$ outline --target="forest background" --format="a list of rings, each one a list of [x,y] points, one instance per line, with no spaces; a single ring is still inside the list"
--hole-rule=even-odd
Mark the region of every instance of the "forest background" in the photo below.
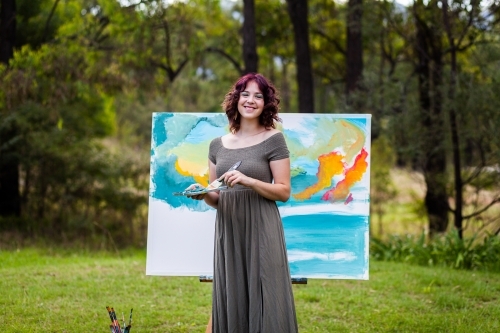
[[[408,1],[404,4],[392,1],[272,0],[196,0],[174,1],[133,0],[0,0],[0,242],[7,247],[46,241],[115,250],[129,246],[144,248],[146,240],[151,122],[152,112],[221,112],[221,100],[235,79],[246,72],[260,72],[272,80],[281,93],[281,112],[330,113],[368,113],[372,115],[371,233],[381,258],[389,247],[385,242],[396,234],[414,238],[422,245],[436,236],[453,234],[457,242],[497,242],[494,264],[498,266],[500,222],[500,134],[500,50],[499,37],[500,1]]]

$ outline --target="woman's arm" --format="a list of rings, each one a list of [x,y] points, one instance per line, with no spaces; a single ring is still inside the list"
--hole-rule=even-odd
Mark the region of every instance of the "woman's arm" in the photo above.
[[[289,199],[291,190],[290,179],[290,159],[286,158],[270,162],[270,167],[274,181],[274,183],[267,183],[247,176],[236,170],[228,172],[223,175],[225,183],[232,187],[238,183],[254,190],[262,196],[270,200],[277,201],[281,201],[285,202]]]

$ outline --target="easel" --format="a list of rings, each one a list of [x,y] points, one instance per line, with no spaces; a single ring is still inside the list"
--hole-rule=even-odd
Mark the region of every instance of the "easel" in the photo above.
[[[293,277],[291,278],[292,284],[307,284],[307,278],[301,278]],[[203,275],[199,276],[199,281],[202,282],[213,282],[213,277],[211,276],[206,275]],[[209,322],[208,322],[205,333],[212,333],[212,316],[210,316]]]
[[[307,278],[301,278],[293,277],[291,278],[292,284],[307,284]],[[200,276],[199,277],[199,281],[202,282],[213,282],[213,278],[212,276],[202,275]]]

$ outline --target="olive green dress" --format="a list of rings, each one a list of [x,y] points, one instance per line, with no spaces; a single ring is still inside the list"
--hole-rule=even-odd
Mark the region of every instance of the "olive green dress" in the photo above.
[[[291,333],[298,332],[296,316],[282,222],[276,203],[261,196],[254,191],[241,185],[237,185],[233,188],[220,192],[218,204],[215,229],[212,328],[213,333]],[[219,177],[238,161],[243,161],[238,169],[245,175],[269,183],[273,182],[269,162],[289,158],[289,153],[282,133],[277,133],[262,142],[252,146],[236,149],[224,148],[220,137],[215,139],[210,143],[209,158],[216,166],[217,177]]]

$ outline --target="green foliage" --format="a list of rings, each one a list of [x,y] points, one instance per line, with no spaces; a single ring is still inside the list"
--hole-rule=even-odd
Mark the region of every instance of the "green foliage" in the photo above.
[[[479,172],[475,173],[471,180],[470,185],[477,189],[484,190],[496,190],[500,181],[500,171],[496,166],[492,166],[494,167],[485,168]],[[464,172],[464,177],[471,176],[471,172]]]
[[[61,23],[61,19],[57,12],[50,16],[51,11],[55,1],[49,0],[41,0],[37,1],[27,0],[16,0],[17,12],[17,21],[16,42],[18,47],[29,45],[34,48],[38,48],[44,43],[53,39],[58,28]]]
[[[0,148],[5,158],[9,158],[8,153],[19,162],[23,219],[1,221],[0,229],[16,229],[34,236],[49,236],[54,239],[80,237],[92,238],[99,234],[109,235],[110,230],[126,236],[123,240],[113,241],[115,246],[127,243],[142,243],[141,235],[136,235],[135,231],[141,226],[136,224],[145,212],[139,208],[146,204],[148,163],[146,159],[139,160],[134,150],[120,144],[114,153],[103,139],[114,134],[116,130],[116,111],[114,105],[114,98],[106,93],[107,87],[98,83],[113,81],[112,75],[105,71],[98,74],[92,70],[88,70],[89,63],[78,44],[68,43],[64,45],[45,45],[36,50],[26,47],[16,54],[9,68],[4,68],[1,74],[2,105],[0,127],[1,133],[14,133]]]
[[[457,232],[453,231],[444,235],[427,240],[426,235],[422,233],[419,237],[408,235],[403,237],[397,236],[391,236],[386,241],[378,239],[373,239],[370,248],[371,257],[378,260],[404,262],[427,266],[444,266],[458,269],[475,270],[486,270],[500,272],[500,237],[497,235],[487,235],[481,242],[474,237],[466,239],[460,239]]]
[[[394,200],[397,194],[397,190],[392,182],[390,171],[394,165],[395,159],[395,155],[390,144],[388,139],[384,136],[381,136],[373,141],[371,149],[372,157],[370,161],[371,162],[370,193],[370,206],[371,212],[377,216],[379,221],[379,236],[382,236],[382,219],[393,199]]]

